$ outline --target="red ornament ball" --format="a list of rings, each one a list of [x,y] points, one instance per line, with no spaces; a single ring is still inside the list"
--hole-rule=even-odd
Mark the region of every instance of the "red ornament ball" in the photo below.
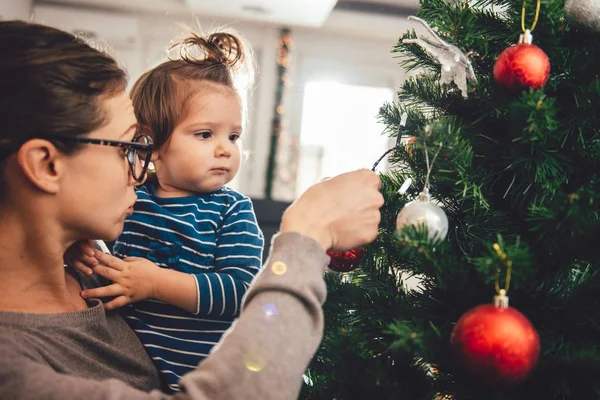
[[[542,88],[548,80],[550,71],[550,63],[547,55],[538,47],[532,44],[522,43],[510,47],[503,51],[498,58],[495,64],[493,72],[494,78],[499,85],[511,90],[517,90],[532,87],[530,88],[538,89]]]
[[[412,144],[417,141],[417,138],[415,137],[411,137],[406,143],[405,148],[410,157],[413,153],[413,148]]]
[[[348,251],[342,252],[328,251],[327,254],[331,260],[328,266],[328,268],[334,271],[339,272],[348,272],[354,269],[359,266],[363,259],[365,253],[363,249],[355,249]]]
[[[508,386],[519,383],[525,380],[536,364],[540,350],[540,346],[538,333],[528,319],[513,307],[502,308],[490,304],[475,307],[462,316],[455,326],[451,336],[451,342],[456,355],[466,371],[480,379],[483,383],[493,386],[504,385]]]

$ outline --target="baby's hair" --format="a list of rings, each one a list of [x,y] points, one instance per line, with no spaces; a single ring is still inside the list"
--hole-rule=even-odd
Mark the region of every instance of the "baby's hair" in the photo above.
[[[243,39],[237,34],[220,31],[203,36],[193,32],[185,38],[174,42],[169,47],[170,55],[168,59],[145,73],[133,85],[131,95],[137,119],[143,132],[152,136],[157,148],[166,142],[181,118],[185,116],[186,102],[192,95],[208,88],[210,90],[216,87],[226,87],[238,92],[243,89],[238,83],[243,79],[249,85],[253,81],[254,70],[252,57],[249,46],[245,45]],[[189,85],[190,81],[211,86]]]
[[[237,85],[240,77],[245,76],[250,83],[254,75],[252,57],[249,46],[244,44],[243,39],[237,34],[226,32],[215,32],[206,36],[201,36],[192,31],[190,36],[172,43],[169,48],[171,52],[175,50],[178,57],[168,57],[173,61],[182,60],[186,62],[203,68],[206,75],[210,76],[209,80],[239,89]]]

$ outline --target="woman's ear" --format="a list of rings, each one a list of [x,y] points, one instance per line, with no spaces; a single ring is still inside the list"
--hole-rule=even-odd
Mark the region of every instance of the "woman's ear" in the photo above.
[[[63,156],[51,142],[43,139],[31,139],[23,144],[20,148],[17,154],[17,162],[23,173],[32,184],[38,188],[48,193],[58,193],[60,188],[60,182],[61,174],[64,169],[64,160]]]

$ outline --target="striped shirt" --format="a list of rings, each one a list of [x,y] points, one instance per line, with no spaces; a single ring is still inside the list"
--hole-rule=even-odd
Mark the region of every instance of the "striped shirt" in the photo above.
[[[153,186],[149,184],[137,190],[138,199],[134,207],[134,213],[125,221],[124,230],[115,243],[112,253],[121,258],[133,256],[146,258],[161,267],[191,274],[195,277],[198,292],[196,312],[192,313],[172,305],[150,299],[125,306],[121,311],[124,318],[137,334],[162,375],[167,386],[173,391],[179,391],[178,381],[184,374],[193,369],[206,356],[239,314],[243,296],[261,267],[264,238],[256,220],[251,199],[227,187],[209,193],[177,198],[162,198],[157,196]]]

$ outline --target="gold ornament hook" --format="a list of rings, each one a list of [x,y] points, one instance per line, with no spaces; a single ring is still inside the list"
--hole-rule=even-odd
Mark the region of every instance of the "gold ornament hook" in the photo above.
[[[530,28],[528,29],[525,28],[525,22],[526,4],[527,0],[523,0],[522,12],[521,19],[521,24],[522,30],[524,34],[527,34],[527,31],[531,31],[530,32],[534,30],[537,24],[539,17],[539,13],[541,4],[541,0],[537,0],[534,20]]]
[[[498,243],[494,243],[493,247],[496,251],[500,260],[506,267],[506,277],[504,290],[500,288],[500,268],[497,268],[496,272],[495,285],[496,293],[499,295],[503,294],[504,296],[508,291],[509,287],[512,268],[512,262],[502,250]]]

